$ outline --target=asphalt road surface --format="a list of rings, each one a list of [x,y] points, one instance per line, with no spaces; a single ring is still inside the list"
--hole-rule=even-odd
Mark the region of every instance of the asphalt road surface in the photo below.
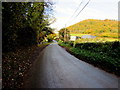
[[[30,77],[28,81],[26,81],[25,88],[118,88],[118,77],[117,77],[114,75],[108,73],[93,66],[89,64],[78,59],[71,55],[62,48],[56,43],[53,43],[48,46],[40,53],[39,57],[35,62],[32,69],[31,68]]]

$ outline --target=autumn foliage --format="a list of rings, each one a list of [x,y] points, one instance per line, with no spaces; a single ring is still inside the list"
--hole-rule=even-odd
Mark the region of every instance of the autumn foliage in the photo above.
[[[67,27],[70,31],[70,33],[74,33],[74,34],[78,33],[76,34],[80,33],[85,34],[89,34],[102,37],[107,37],[118,38],[118,21],[114,20],[108,20],[110,19],[103,20],[91,19],[87,19],[89,20],[85,20],[75,24],[68,27]]]

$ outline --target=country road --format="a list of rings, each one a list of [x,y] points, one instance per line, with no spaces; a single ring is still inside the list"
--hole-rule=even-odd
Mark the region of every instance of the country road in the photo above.
[[[48,46],[40,53],[39,57],[35,62],[32,68],[30,73],[30,77],[28,81],[26,81],[25,86],[25,88],[118,88],[118,77],[117,77],[114,75],[108,73],[93,66],[76,58],[67,52],[56,43],[53,43]]]

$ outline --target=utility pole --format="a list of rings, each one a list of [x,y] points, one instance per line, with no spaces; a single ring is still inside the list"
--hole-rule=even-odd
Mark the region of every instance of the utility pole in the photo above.
[[[64,43],[66,40],[66,25],[65,23],[65,27],[64,36]]]

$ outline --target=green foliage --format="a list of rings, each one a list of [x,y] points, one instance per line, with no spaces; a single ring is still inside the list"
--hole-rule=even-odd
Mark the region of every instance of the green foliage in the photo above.
[[[79,43],[95,43],[102,42],[100,43],[109,42],[118,41],[118,39],[110,38],[97,37],[95,38],[84,38],[78,39],[74,42]]]
[[[52,40],[54,40],[56,36],[56,34],[51,34],[47,35],[48,42],[52,42]]]
[[[70,33],[77,34],[79,33],[84,34],[89,34],[102,37],[109,37],[118,38],[118,21],[112,20],[107,20],[109,19],[105,20],[101,20],[91,19],[87,19],[89,20],[85,20],[75,24],[68,27],[66,28],[70,30]]]
[[[53,5],[47,2],[3,2],[2,5],[2,46],[2,55],[3,63],[4,65],[2,69],[3,73],[3,83],[2,87],[5,88],[21,88],[21,87],[26,79],[26,74],[30,68],[33,62],[37,57],[42,49],[48,44],[40,46],[38,47],[40,48],[36,50],[37,46],[36,48],[38,42],[42,42],[42,41],[47,35],[52,33],[52,29],[48,27],[49,23],[49,12],[50,6],[48,5]]]
[[[2,30],[3,48],[3,52],[13,51],[17,48],[21,46],[29,46],[37,43],[42,41],[46,35],[50,34],[51,30],[48,26],[49,24],[49,13],[45,13],[51,11],[48,11],[48,10],[50,3],[46,2],[8,2],[3,2],[2,5],[3,8],[2,13]]]
[[[74,54],[74,55],[82,60],[83,60],[96,66],[106,70],[107,71],[115,73],[117,75],[119,75],[119,71],[120,65],[119,66],[120,61],[120,57],[119,59],[120,53],[119,55],[120,47],[120,42],[118,41],[114,42],[110,42],[100,43],[76,43],[76,44],[75,48],[71,47],[73,46],[73,42],[68,42],[67,44],[63,43],[65,44],[58,44],[65,47],[68,47],[69,44],[71,46],[70,49],[69,49],[72,54]]]
[[[28,46],[33,45],[37,43],[36,40],[36,34],[34,30],[30,27],[26,27],[22,29],[20,29],[17,33],[18,37],[17,38],[17,42],[18,42],[20,46]],[[21,36],[22,36],[22,37],[21,38]]]
[[[60,40],[65,41],[65,42],[69,41],[70,37],[70,33],[68,29],[66,28],[62,28],[59,32],[59,36]]]
[[[70,49],[72,53],[73,52],[76,56],[78,56],[87,60],[90,60],[88,62],[95,64],[100,65],[100,66],[112,71],[113,72],[119,73],[118,72],[118,71],[120,67],[119,62],[120,64],[119,58],[112,57],[107,55],[103,52],[98,53],[87,50],[75,48],[72,48]]]
[[[76,48],[88,50],[94,52],[98,52],[96,53],[101,52],[99,53],[104,54],[110,56],[114,58],[117,57],[115,58],[119,58],[119,54],[118,51],[120,50],[119,45],[120,47],[120,42],[108,42],[104,43],[78,43],[76,44]]]
[[[71,48],[71,45],[67,42],[60,41],[57,43],[61,46],[67,47]]]

